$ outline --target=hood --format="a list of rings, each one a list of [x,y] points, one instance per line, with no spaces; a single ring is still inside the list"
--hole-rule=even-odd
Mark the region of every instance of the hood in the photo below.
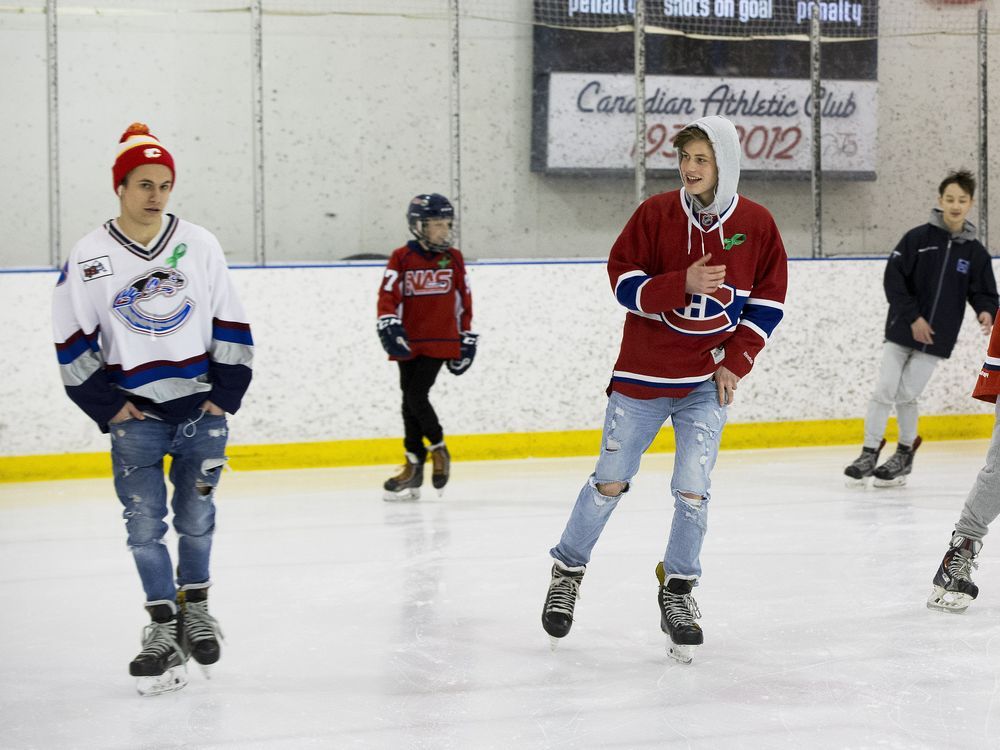
[[[708,116],[689,123],[688,127],[697,127],[707,134],[714,150],[718,172],[718,181],[714,205],[705,208],[716,214],[724,214],[730,206],[737,193],[740,174],[741,147],[737,130],[731,121],[721,116]]]
[[[943,220],[943,211],[939,208],[933,208],[928,223],[949,233],[952,238],[959,242],[974,240],[978,237],[975,226],[967,219],[964,222],[962,229],[957,233],[952,233]]]

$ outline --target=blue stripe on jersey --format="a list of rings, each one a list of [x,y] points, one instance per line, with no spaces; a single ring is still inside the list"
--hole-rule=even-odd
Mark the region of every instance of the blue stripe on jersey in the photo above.
[[[637,301],[637,295],[639,287],[651,277],[647,275],[634,276],[620,282],[616,287],[615,294],[620,304],[630,310],[640,312]]]
[[[756,304],[750,301],[745,305],[742,316],[742,319],[750,322],[765,332],[768,338],[783,317],[783,310],[779,308],[763,305]]]
[[[638,379],[619,376],[612,376],[612,382],[627,383],[652,388],[664,390],[690,390],[695,388],[705,381],[700,381],[680,383],[661,383]]]
[[[185,363],[163,363],[155,367],[125,373],[119,369],[108,368],[108,379],[117,385],[128,390],[134,389],[155,381],[173,378],[192,379],[208,372],[209,368],[209,361],[207,355],[203,355],[194,361],[189,361]]]
[[[253,341],[249,325],[213,319],[212,334],[213,339],[226,342],[253,346]]]
[[[992,364],[987,362],[983,364],[982,369],[988,371],[995,372],[1000,371],[1000,365]]]
[[[71,363],[87,351],[99,352],[99,347],[97,341],[97,331],[89,337],[81,331],[78,331],[64,342],[60,344],[56,344],[57,358],[60,365],[66,365]]]

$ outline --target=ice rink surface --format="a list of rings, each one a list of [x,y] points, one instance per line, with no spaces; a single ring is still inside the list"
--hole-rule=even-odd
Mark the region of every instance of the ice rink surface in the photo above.
[[[191,662],[189,686],[177,693],[141,699],[127,670],[147,618],[109,479],[0,485],[0,747],[10,749],[313,748],[1000,748],[1000,550],[986,540],[975,579],[983,593],[964,616],[927,611],[924,602],[962,504],[985,455],[987,441],[928,443],[921,447],[909,485],[886,490],[848,490],[840,472],[858,451],[853,447],[722,452],[715,474],[702,584],[696,591],[707,640],[687,667],[667,658],[659,628],[654,567],[662,553],[670,518],[669,479],[672,455],[650,455],[599,543],[583,584],[572,632],[553,653],[539,622],[554,545],[594,458],[453,463],[453,480],[441,498],[427,485],[419,503],[385,503],[379,487],[394,467],[227,473],[220,488],[211,606],[225,633],[222,658],[208,681]]]

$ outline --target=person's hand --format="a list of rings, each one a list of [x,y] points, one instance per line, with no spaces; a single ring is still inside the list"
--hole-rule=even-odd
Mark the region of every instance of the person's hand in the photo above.
[[[993,316],[988,312],[983,311],[978,316],[978,320],[981,326],[982,331],[984,335],[989,335],[992,329],[993,323]]]
[[[109,424],[116,424],[131,419],[145,420],[145,416],[135,405],[128,401],[126,401],[124,405],[114,417],[109,422]]]
[[[911,325],[912,336],[915,341],[922,344],[934,344],[933,338],[934,331],[926,320],[922,317],[918,317]]]
[[[725,367],[721,366],[715,373],[714,378],[716,384],[720,405],[727,406],[732,404],[735,396],[735,392],[740,378]]]
[[[224,410],[209,400],[206,400],[201,406],[202,410],[214,416],[221,416],[225,414]]]
[[[725,276],[725,265],[707,265],[712,256],[709,252],[701,257],[688,267],[686,274],[685,292],[689,294],[709,294],[717,290],[724,280]]]

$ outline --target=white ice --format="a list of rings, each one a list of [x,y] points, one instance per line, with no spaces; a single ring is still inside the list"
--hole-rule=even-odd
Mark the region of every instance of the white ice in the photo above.
[[[141,699],[126,671],[147,618],[109,479],[0,485],[0,748],[241,748],[996,748],[1000,744],[1000,557],[987,536],[976,579],[983,593],[964,616],[930,611],[924,605],[958,513],[985,455],[986,441],[925,443],[907,487],[868,491],[845,489],[841,470],[857,453],[853,447],[723,452],[715,473],[702,585],[696,590],[707,640],[689,667],[668,659],[659,627],[654,566],[662,553],[670,517],[668,489],[672,455],[648,455],[632,490],[611,519],[587,572],[572,632],[553,653],[539,621],[550,568],[548,549],[556,542],[577,492],[593,467],[593,458],[453,463],[453,481],[442,499],[427,486],[419,503],[383,503],[379,486],[393,467],[226,473],[220,491],[211,606],[226,633],[222,659],[208,681],[191,665],[190,685],[178,693]]]

